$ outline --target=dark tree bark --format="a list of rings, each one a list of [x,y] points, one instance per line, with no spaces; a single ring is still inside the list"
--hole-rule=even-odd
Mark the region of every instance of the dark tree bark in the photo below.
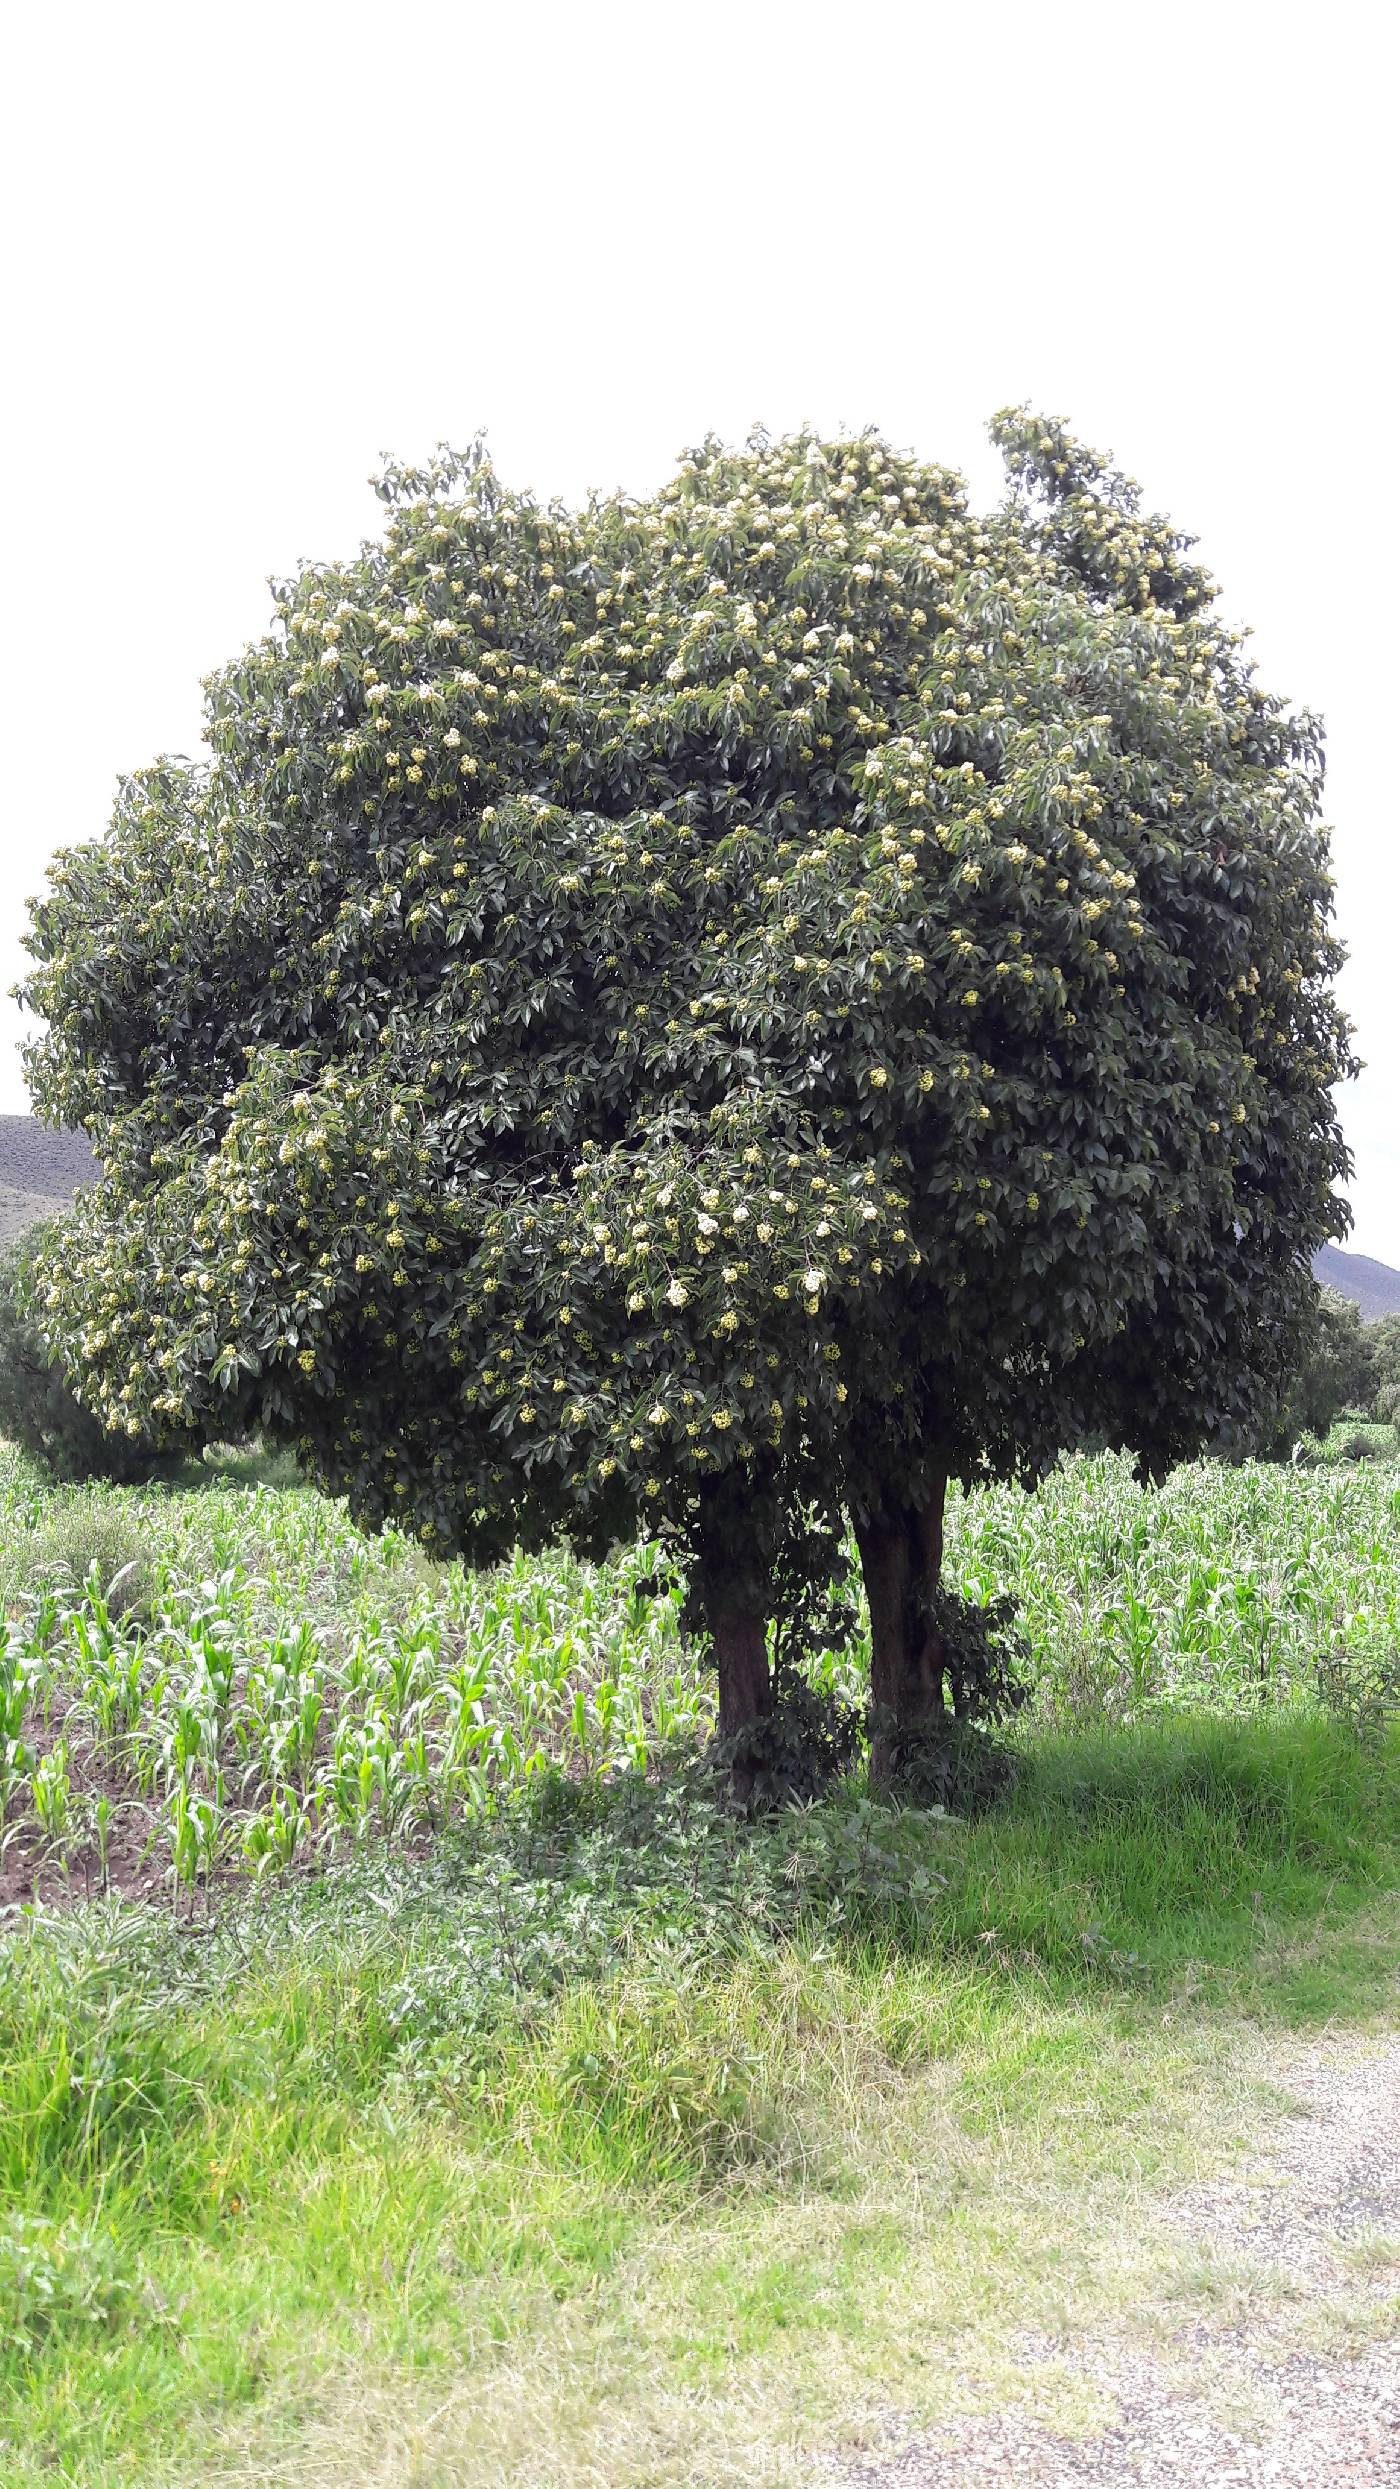
[[[719,1734],[722,1740],[734,1739],[769,1715],[772,1705],[772,1691],[767,1649],[767,1621],[761,1607],[719,1599],[707,1604],[719,1682]]]
[[[753,1517],[731,1481],[708,1486],[702,1497],[702,1520],[696,1548],[697,1587],[713,1646],[719,1697],[718,1735],[723,1743],[738,1741],[734,1770],[735,1789],[747,1796],[754,1774],[743,1753],[743,1737],[771,1714],[773,1697],[766,1636],[772,1597],[771,1573]]]
[[[947,1473],[936,1473],[917,1502],[855,1518],[855,1530],[870,1611],[872,1646],[871,1690],[874,1715],[870,1774],[876,1783],[888,1783],[895,1774],[902,1739],[938,1727],[947,1717],[944,1644],[933,1619],[932,1600],[941,1575]]]

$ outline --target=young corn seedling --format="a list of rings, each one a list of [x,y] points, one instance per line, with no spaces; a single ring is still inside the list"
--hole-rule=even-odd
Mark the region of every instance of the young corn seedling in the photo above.
[[[105,1895],[109,1888],[109,1862],[110,1844],[115,1812],[111,1801],[105,1792],[97,1797],[92,1808],[92,1835],[97,1857],[100,1890]]]
[[[139,1634],[128,1638],[119,1626],[114,1626],[103,1604],[95,1602],[91,1616],[78,1611],[69,1618],[69,1635],[80,1692],[93,1717],[100,1743],[109,1750],[119,1735],[128,1734],[140,1721],[144,1706],[143,1669],[143,1639]]]
[[[242,1837],[243,1852],[257,1875],[289,1868],[312,1831],[313,1821],[301,1792],[289,1786],[273,1790],[245,1826]]]
[[[413,1707],[427,1694],[440,1670],[440,1633],[435,1621],[421,1619],[410,1626],[387,1634],[382,1647],[378,1677],[379,1707],[391,1725],[397,1727],[404,1721]]]
[[[235,1720],[235,1737],[254,1775],[274,1783],[295,1779],[304,1785],[312,1767],[326,1702],[323,1653],[314,1628],[304,1621],[294,1633],[275,1636],[265,1651],[249,1667],[241,1712]]]
[[[192,1897],[200,1881],[208,1882],[218,1863],[226,1822],[225,1811],[218,1796],[192,1791],[185,1782],[177,1782],[170,1792],[167,1809],[173,1883],[177,1901],[181,1891]]]
[[[57,1588],[49,1585],[31,1594],[25,1603],[27,1614],[27,1638],[30,1648],[37,1653],[45,1653],[57,1638],[64,1620],[65,1608]]]
[[[6,1628],[4,1644],[0,1646],[0,1830],[27,1786],[33,1763],[32,1751],[23,1734],[33,1686],[33,1663],[22,1637],[12,1628]]]
[[[441,1776],[436,1748],[421,1721],[403,1738],[398,1751],[397,1764],[405,1795],[405,1812],[425,1822],[433,1831],[440,1830],[445,1817]]]
[[[33,1770],[31,1792],[35,1817],[47,1839],[57,1846],[62,1845],[68,1832],[72,1814],[72,1796],[69,1768],[69,1749],[66,1737],[61,1737],[36,1763]]]
[[[370,1831],[377,1813],[382,1829],[391,1830],[402,1820],[411,1796],[400,1758],[386,1721],[376,1715],[364,1721],[344,1720],[337,1731],[332,1761],[329,1804],[338,1822],[358,1837]]]

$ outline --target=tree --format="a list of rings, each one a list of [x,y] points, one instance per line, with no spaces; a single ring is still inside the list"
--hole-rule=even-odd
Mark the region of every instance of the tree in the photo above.
[[[718,1654],[722,1726],[742,1733],[770,1701],[765,1632],[776,1589],[829,1562],[833,1516],[853,1515],[870,1597],[882,1767],[960,1705],[935,1598],[947,1478],[1039,1474],[1065,1444],[1104,1431],[1160,1468],[1269,1396],[1306,1309],[1311,1252],[1343,1223],[1331,1189],[1347,1165],[1329,1092],[1351,1063],[1335,1004],[1318,727],[1262,693],[1185,542],[1057,424],[999,418],[1009,494],[984,520],[956,476],[861,438],[702,445],[653,501],[597,500],[576,515],[505,491],[479,448],[383,477],[388,532],[347,565],[307,570],[279,591],[272,631],[209,684],[209,767],[165,761],[124,786],[108,838],[66,856],[34,914],[27,1002],[49,1021],[30,1068],[44,1110],[91,1132],[108,1172],[47,1272],[46,1320],[108,1423],[258,1427],[286,1438],[369,1525],[400,1515],[436,1550],[487,1556],[564,1531],[586,1546],[647,1524],[683,1543]]]
[[[1241,1452],[1267,1459],[1285,1459],[1303,1434],[1325,1435],[1339,1415],[1348,1409],[1364,1410],[1371,1402],[1374,1382],[1373,1327],[1363,1324],[1359,1305],[1329,1288],[1317,1288],[1310,1318],[1302,1330],[1296,1364],[1284,1380],[1281,1396],[1273,1408],[1264,1410],[1247,1438],[1233,1430],[1231,1439]]]
[[[1392,1424],[1400,1418],[1400,1315],[1389,1314],[1367,1323],[1364,1334],[1368,1355],[1367,1398],[1376,1417]]]

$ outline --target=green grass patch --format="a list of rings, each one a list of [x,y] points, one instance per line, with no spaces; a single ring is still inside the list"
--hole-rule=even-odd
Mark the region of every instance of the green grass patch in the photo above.
[[[1011,2292],[1021,2322],[1053,2322],[1111,2286],[1094,2261],[1104,2205],[1230,2146],[1245,2110],[1251,2026],[1382,2013],[1395,1995],[1396,1777],[1325,1719],[1293,1713],[1029,1737],[1011,1796],[971,1826],[872,1805],[858,1792],[752,1827],[725,1813],[698,1780],[545,1786],[417,1859],[370,1851],[317,1883],[251,1892],[198,1933],[153,1910],[111,1907],[16,1926],[0,1952],[0,2441],[5,2479],[141,2489],[176,2481],[531,2480],[680,2481],[686,2403],[718,2395],[713,2478],[730,2478],[750,2393],[801,2435],[835,2416],[819,2367],[837,2340],[853,2394],[897,2389],[911,2407],[954,2371],[991,2378]]]

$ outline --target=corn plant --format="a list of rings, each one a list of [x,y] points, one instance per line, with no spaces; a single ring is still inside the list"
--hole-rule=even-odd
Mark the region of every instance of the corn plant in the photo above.
[[[218,1794],[193,1790],[186,1780],[176,1780],[169,1791],[166,1811],[172,1874],[176,1890],[191,1893],[201,1881],[207,1881],[218,1865],[226,1823],[225,1812]]]
[[[595,1567],[559,1550],[515,1559],[488,1576],[430,1564],[402,1533],[362,1539],[340,1506],[303,1488],[39,1491],[0,1446],[0,1562],[14,1587],[0,1635],[0,1838],[82,1846],[102,1874],[122,1808],[148,1814],[155,1852],[183,1895],[233,1861],[255,1874],[279,1873],[341,1841],[384,1837],[478,1813],[552,1761],[577,1774],[652,1767],[664,1748],[703,1739],[713,1720],[712,1678],[681,1638],[679,1587],[667,1585],[664,1549],[641,1545]],[[1070,1712],[1093,1697],[1116,1718],[1170,1706],[1221,1709],[1318,1699],[1318,1658],[1336,1651],[1361,1680],[1400,1650],[1400,1477],[1374,1464],[1309,1472],[1196,1464],[1147,1489],[1121,1458],[1068,1461],[1033,1495],[993,1486],[951,1499],[946,1568],[950,1588],[983,1601],[1008,1592],[1017,1602],[1042,1699]],[[120,1567],[77,1563],[71,1550],[138,1541],[149,1551],[142,1605],[124,1609]],[[817,1688],[859,1702],[866,1657],[859,1641],[808,1662]],[[100,1756],[103,1817],[83,1779],[91,1750]]]
[[[66,1738],[60,1738],[35,1763],[32,1776],[31,1793],[35,1817],[44,1836],[57,1846],[62,1844],[68,1831],[72,1812],[72,1793],[69,1769],[69,1746]]]
[[[23,1734],[33,1689],[34,1663],[22,1635],[7,1626],[0,1650],[0,1831],[4,1828],[8,1813],[26,1789],[33,1764],[32,1752]]]
[[[286,1870],[315,1836],[315,1815],[301,1791],[289,1785],[269,1790],[259,1811],[250,1815],[243,1827],[241,1839],[242,1853],[257,1875],[273,1869]]]

